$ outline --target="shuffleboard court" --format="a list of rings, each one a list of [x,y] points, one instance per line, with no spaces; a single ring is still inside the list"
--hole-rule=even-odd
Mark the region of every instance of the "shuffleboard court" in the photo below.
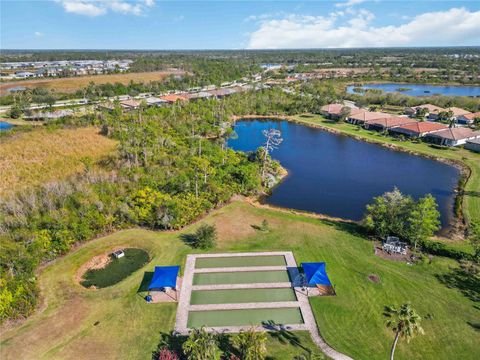
[[[270,309],[253,309],[231,310],[193,311],[189,312],[188,321],[188,328],[199,328],[203,326],[211,327],[224,326],[245,326],[250,325],[254,326],[272,322],[276,324],[287,324],[291,325],[296,324],[304,324],[300,309],[300,308],[274,308]]]
[[[262,283],[285,282],[291,282],[287,271],[248,271],[244,272],[230,272],[208,273],[194,273],[193,285],[209,285],[232,284],[245,284]]]
[[[292,288],[279,288],[263,289],[243,289],[221,290],[202,290],[192,291],[190,302],[192,305],[215,304],[246,303],[263,302],[298,301],[295,292]]]
[[[215,257],[197,258],[195,262],[195,268],[211,268],[234,267],[262,266],[286,266],[286,261],[284,255],[266,255],[264,256],[250,256],[232,257],[234,256],[226,257]]]

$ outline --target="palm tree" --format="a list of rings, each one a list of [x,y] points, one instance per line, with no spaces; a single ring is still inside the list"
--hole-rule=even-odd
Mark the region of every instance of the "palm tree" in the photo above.
[[[266,358],[267,352],[266,345],[267,337],[265,331],[258,331],[253,327],[246,331],[242,331],[234,337],[233,336],[232,342],[233,346],[238,350],[243,360],[262,360]]]
[[[388,318],[386,325],[387,327],[392,329],[395,334],[395,336],[390,355],[390,360],[394,360],[394,354],[397,343],[400,337],[406,338],[407,344],[417,333],[424,334],[424,330],[420,325],[421,316],[413,309],[409,303],[405,303],[398,308],[398,309],[393,306],[386,306],[384,312],[384,316]]]
[[[188,359],[195,360],[210,360],[216,358],[217,343],[215,335],[211,333],[208,333],[203,327],[199,329],[193,329],[188,338],[182,346],[184,352]]]

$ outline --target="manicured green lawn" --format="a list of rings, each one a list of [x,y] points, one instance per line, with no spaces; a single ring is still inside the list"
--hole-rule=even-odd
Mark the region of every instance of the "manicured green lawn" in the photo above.
[[[293,251],[297,262],[312,261],[326,261],[328,273],[338,295],[333,297],[312,298],[311,303],[321,333],[334,348],[357,359],[387,359],[393,336],[385,327],[382,313],[384,305],[399,304],[409,301],[422,316],[425,335],[417,337],[408,344],[400,340],[395,359],[476,359],[480,357],[478,328],[480,313],[478,302],[480,285],[477,278],[467,278],[458,269],[458,264],[450,259],[433,258],[432,263],[410,266],[404,263],[385,260],[374,255],[372,243],[361,236],[355,225],[323,221],[289,213],[256,208],[244,203],[236,202],[212,213],[199,223],[184,230],[189,234],[201,223],[216,223],[218,235],[218,246],[213,252],[264,251]],[[176,232],[155,232],[139,229],[130,229],[91,241],[45,268],[39,277],[44,302],[39,311],[22,324],[2,332],[0,350],[1,359],[90,359],[95,356],[105,359],[150,359],[160,339],[170,333],[174,326],[176,304],[148,304],[143,300],[144,292],[138,292],[146,272],[152,272],[155,265],[183,265],[186,255],[193,251],[183,243]],[[117,246],[134,247],[147,249],[152,259],[145,267],[113,286],[97,290],[84,289],[76,280],[77,269],[94,256],[105,252]],[[290,359],[315,347],[305,332],[271,334],[268,345],[269,355],[274,359]],[[272,229],[268,232],[255,231],[250,225],[260,223],[264,218]],[[377,283],[371,282],[367,277],[375,273],[381,280]]]
[[[198,328],[204,326],[214,327],[217,326],[250,326],[260,325],[264,323],[283,324],[303,324],[303,319],[301,313],[300,308],[273,308],[271,309],[253,309],[231,310],[193,311],[189,312],[188,327],[193,328]]]
[[[201,304],[216,304],[239,303],[268,302],[293,301],[297,300],[294,290],[291,288],[277,288],[261,289],[263,288],[255,289],[250,289],[215,290],[202,290],[192,291],[191,296],[190,304],[194,305]]]
[[[229,267],[237,267],[260,266],[286,266],[285,256],[280,255],[271,255],[267,256],[252,256],[230,257],[201,258],[197,258],[195,262],[195,268],[206,268]]]
[[[357,136],[368,140],[386,144],[393,144],[404,149],[431,156],[453,160],[460,161],[467,165],[471,170],[471,176],[465,187],[464,204],[464,216],[469,220],[476,219],[480,219],[480,154],[461,148],[454,148],[446,149],[435,148],[426,143],[421,142],[417,143],[410,141],[401,141],[389,136],[385,136],[378,132],[366,130],[358,126],[342,122],[337,123],[326,120],[320,115],[300,115],[291,117],[296,120],[307,124],[311,124],[340,131],[346,134]]]

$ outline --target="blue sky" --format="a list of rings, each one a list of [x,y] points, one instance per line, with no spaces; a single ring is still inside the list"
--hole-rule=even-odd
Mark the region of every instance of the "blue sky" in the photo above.
[[[0,45],[2,49],[20,48],[37,49],[201,49],[286,48],[374,47],[383,46],[427,46],[480,45],[480,1],[393,1],[383,0],[369,1],[361,0],[327,1],[207,1],[115,0],[57,0],[47,1],[1,0]]]

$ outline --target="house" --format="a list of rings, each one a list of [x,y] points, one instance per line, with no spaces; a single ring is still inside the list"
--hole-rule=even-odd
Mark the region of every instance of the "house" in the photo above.
[[[480,138],[476,138],[478,139],[467,140],[465,145],[464,147],[469,150],[480,153]]]
[[[120,106],[124,109],[129,110],[133,110],[137,109],[141,106],[141,102],[137,100],[131,99],[126,100],[120,101]]]
[[[35,75],[35,73],[29,72],[16,72],[14,76],[16,77],[14,78],[27,78],[34,77]]]
[[[445,111],[445,109],[435,105],[429,104],[423,104],[423,105],[408,107],[405,108],[405,114],[414,117],[418,110],[421,109],[426,109],[427,111],[425,114],[426,117],[430,117],[430,113],[435,119],[439,112],[444,111]]]
[[[342,109],[346,107],[351,109],[350,110],[350,115],[356,114],[360,112],[364,112],[364,110],[359,109],[355,107],[350,107],[340,103],[336,103],[332,104],[329,104],[321,107],[321,113],[325,116],[331,119],[339,119],[341,115],[342,111]]]
[[[101,103],[97,105],[97,109],[101,110],[105,110],[110,112],[114,110],[115,109],[115,105],[114,103],[110,101],[106,101],[106,102]]]
[[[365,121],[364,124],[365,129],[371,130],[384,131],[400,126],[410,124],[418,122],[417,121],[408,117],[394,116],[390,116],[388,117],[384,117]]]
[[[469,113],[461,115],[460,115],[456,118],[456,122],[459,124],[463,124],[468,125],[473,123],[475,119],[476,118],[480,118],[480,112],[477,112],[473,113]]]
[[[350,114],[347,118],[347,122],[349,122],[353,124],[361,125],[365,123],[365,121],[389,117],[393,115],[385,113],[379,112],[371,112],[362,110],[360,111],[356,111]]]
[[[225,88],[219,88],[221,89],[216,89],[208,91],[210,93],[215,97],[218,99],[232,94],[236,92],[235,91],[231,89]]]
[[[175,103],[178,101],[182,101],[180,102],[187,101],[188,101],[188,99],[185,95],[177,94],[171,94],[167,95],[164,95],[159,98],[171,104]]]
[[[204,91],[194,92],[196,93],[187,94],[186,96],[188,100],[192,100],[207,99],[213,97],[213,95],[209,92]]]
[[[460,127],[458,128],[447,128],[443,130],[426,135],[425,138],[428,141],[439,145],[448,146],[456,146],[465,144],[468,140],[472,140],[480,138],[480,131],[474,131],[471,129],[464,127]]]
[[[447,110],[449,110],[453,113],[453,117],[456,121],[458,118],[458,117],[468,115],[466,114],[470,114],[470,112],[466,110],[456,107],[451,107]]]
[[[431,122],[414,122],[412,123],[403,125],[390,129],[389,132],[392,135],[401,135],[412,138],[419,138],[431,133],[438,131],[443,130],[447,128],[447,126],[443,124]]]
[[[157,97],[153,97],[153,96],[145,99],[146,102],[148,106],[161,106],[168,103],[168,101],[162,99]]]

